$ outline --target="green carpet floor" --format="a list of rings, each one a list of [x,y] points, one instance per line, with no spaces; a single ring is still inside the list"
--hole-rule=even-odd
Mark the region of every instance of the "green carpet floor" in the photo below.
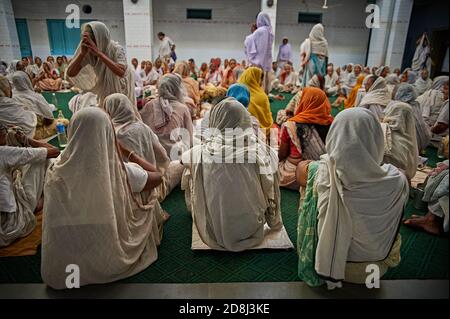
[[[132,283],[194,283],[217,282],[273,282],[298,281],[297,272],[297,255],[295,250],[279,250],[273,251],[265,250],[249,251],[237,253],[206,251],[194,251],[190,250],[191,240],[191,228],[192,222],[185,205],[183,192],[177,187],[161,205],[173,216],[164,227],[164,235],[159,251],[159,257],[157,261],[145,270],[138,274],[122,281]],[[401,252],[402,260],[399,266],[389,271],[383,278],[388,279],[448,279],[449,266],[448,261],[448,238],[429,235],[402,226],[400,230],[402,237],[402,245]],[[40,253],[34,256],[0,258],[0,283],[38,283],[42,282],[40,275]],[[297,236],[296,231],[298,205],[299,197],[298,192],[282,189],[281,193],[282,213],[284,223],[291,240],[295,245]],[[289,99],[289,95],[282,103],[276,101],[272,103],[272,110],[275,116],[277,111],[285,106]],[[66,108],[70,96],[57,96],[59,108]],[[427,155],[432,157],[430,164],[434,165],[436,161],[436,149],[429,149]],[[411,201],[407,206],[406,217],[411,215],[414,210]],[[337,113],[338,109],[332,112]]]

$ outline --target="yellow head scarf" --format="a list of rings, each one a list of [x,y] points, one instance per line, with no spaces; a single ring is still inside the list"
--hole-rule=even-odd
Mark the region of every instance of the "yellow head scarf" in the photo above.
[[[249,112],[258,119],[261,127],[265,129],[269,129],[272,126],[273,122],[272,114],[270,108],[270,103],[268,97],[262,89],[260,84],[263,72],[260,68],[254,67],[250,67],[244,71],[240,78],[238,82],[244,84],[249,88],[250,92],[250,101],[248,109]]]

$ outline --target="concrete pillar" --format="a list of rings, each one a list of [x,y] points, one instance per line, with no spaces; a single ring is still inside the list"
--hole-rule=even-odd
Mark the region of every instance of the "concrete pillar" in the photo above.
[[[276,30],[277,4],[278,0],[273,0],[273,4],[270,8],[267,4],[269,0],[261,0],[261,11],[264,12],[268,13],[268,14],[270,18],[273,30],[273,34],[275,35],[276,34]],[[272,47],[272,54],[274,60],[275,58],[275,37],[274,39],[274,43]]]
[[[0,56],[4,61],[9,62],[14,59],[20,59],[21,55],[19,41],[15,21],[11,0],[0,0]]]
[[[388,65],[392,68],[400,68],[401,66],[408,30],[413,4],[413,0],[377,0],[376,4],[380,7],[380,28],[373,28],[370,42],[368,58],[368,66],[374,66]]]
[[[124,21],[125,37],[127,56],[128,61],[130,62],[132,58],[136,58],[140,61],[144,59],[147,60],[152,60],[153,18],[153,11],[152,0],[138,0],[136,4],[129,0],[123,0]]]

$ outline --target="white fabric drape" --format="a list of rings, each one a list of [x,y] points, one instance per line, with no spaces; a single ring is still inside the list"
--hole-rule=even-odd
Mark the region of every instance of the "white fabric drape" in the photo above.
[[[366,109],[352,108],[340,112],[336,117],[327,136],[326,146],[327,154],[322,155],[316,179],[318,195],[318,241],[315,268],[318,274],[334,280],[344,280],[346,262],[363,262],[384,260],[389,253],[396,236],[402,214],[409,192],[407,179],[399,170],[390,164],[382,165],[384,146],[382,129],[375,115]]]
[[[81,110],[74,115],[68,130],[68,144],[62,155],[48,168],[44,190],[46,198],[44,207],[41,274],[45,283],[56,289],[65,289],[66,265],[77,264],[80,270],[80,284],[105,283],[121,279],[142,271],[157,259],[157,249],[161,235],[157,219],[160,215],[156,192],[152,191],[147,199],[143,200],[140,194],[132,194],[122,160],[118,151],[113,127],[108,115],[99,108],[88,107]]]

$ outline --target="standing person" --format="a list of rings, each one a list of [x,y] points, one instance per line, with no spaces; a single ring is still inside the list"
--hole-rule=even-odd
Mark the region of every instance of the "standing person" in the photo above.
[[[174,49],[175,44],[174,43],[171,39],[162,32],[158,32],[158,38],[160,41],[160,45],[158,53],[159,58],[165,63],[168,64],[170,63],[171,56]]]
[[[277,64],[279,69],[283,70],[284,68],[284,64],[290,62],[292,63],[292,50],[291,46],[287,37],[283,37],[282,43],[279,47],[279,49],[277,59]]]
[[[308,38],[302,43],[301,48],[301,66],[304,71],[302,84],[303,83],[305,86],[314,75],[319,75],[325,77],[326,73],[326,69],[328,61],[328,43],[324,35],[324,28],[322,24],[316,24],[311,30]]]
[[[99,105],[103,105],[103,101],[105,97],[113,93],[120,93],[124,94],[129,98],[132,105],[136,105],[135,90],[135,74],[132,66],[128,66],[124,48],[111,39],[109,30],[103,22],[93,21],[82,26],[82,38],[73,58],[67,69],[67,75],[75,86],[85,91],[90,91],[98,95]]]
[[[263,81],[263,87],[266,94],[268,93],[269,85],[269,80],[268,73],[271,69],[272,61],[272,47],[274,39],[274,36],[269,15],[264,12],[260,12],[257,17],[256,25],[257,29],[245,39],[245,53],[250,66],[255,66],[261,68],[264,74]]]
[[[427,69],[430,74],[431,72],[431,64],[432,62],[430,56],[431,52],[430,43],[426,32],[425,31],[416,43],[417,47],[413,58],[411,67],[414,72],[419,72],[423,69]]]

